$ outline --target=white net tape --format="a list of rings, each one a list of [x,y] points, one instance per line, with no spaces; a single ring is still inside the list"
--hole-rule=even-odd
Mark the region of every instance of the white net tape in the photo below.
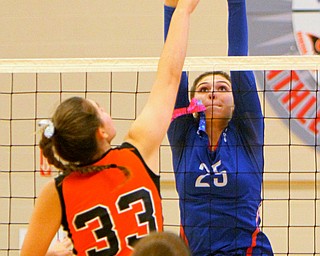
[[[156,71],[159,58],[82,58],[66,59],[62,58],[60,59],[4,59],[0,60],[0,73],[25,73],[68,72],[121,72],[125,71],[130,72],[139,71],[143,72]],[[320,66],[320,56],[247,56],[245,57],[242,56],[238,57],[190,57],[186,58],[184,69],[188,71],[219,70],[307,70],[318,70]]]

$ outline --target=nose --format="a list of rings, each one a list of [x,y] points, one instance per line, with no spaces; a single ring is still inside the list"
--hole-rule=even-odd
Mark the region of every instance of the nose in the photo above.
[[[215,97],[215,95],[214,90],[210,90],[210,92],[209,90],[207,94],[209,98],[209,99],[213,100]]]

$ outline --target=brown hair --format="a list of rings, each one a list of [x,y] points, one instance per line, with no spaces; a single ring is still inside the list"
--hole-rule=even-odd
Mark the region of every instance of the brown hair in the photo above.
[[[152,232],[147,236],[143,238],[134,246],[134,250],[132,256],[187,256],[191,256],[190,250],[182,239],[177,235],[171,232],[165,231],[163,232]]]
[[[207,76],[211,76],[210,75],[214,76],[218,75],[222,76],[228,80],[230,83],[231,81],[231,79],[229,74],[223,71],[208,71],[210,72],[206,72],[199,75],[194,81],[190,91],[190,98],[192,99],[194,96],[196,91],[196,87],[200,81],[202,79]]]
[[[76,170],[80,172],[87,172],[100,170],[105,168],[102,166],[91,166],[79,168],[79,165],[86,165],[92,162],[94,156],[98,153],[98,148],[96,138],[96,132],[101,124],[101,121],[95,108],[88,100],[80,97],[72,97],[62,102],[56,110],[52,118],[52,122],[54,127],[54,134],[48,139],[43,133],[39,145],[44,155],[47,159],[49,164],[53,165],[57,168],[61,170],[66,174]],[[65,161],[69,164],[65,164],[56,158],[56,155],[64,161]]]

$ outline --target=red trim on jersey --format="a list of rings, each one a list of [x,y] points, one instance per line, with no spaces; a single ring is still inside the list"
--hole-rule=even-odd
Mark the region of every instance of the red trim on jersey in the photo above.
[[[256,245],[257,236],[260,231],[261,230],[257,227],[253,234],[252,235],[252,242],[251,246],[247,249],[246,256],[251,256],[252,254],[253,248],[257,246]]]
[[[187,246],[189,246],[189,243],[184,231],[183,227],[181,225],[180,228],[180,237],[183,239]]]

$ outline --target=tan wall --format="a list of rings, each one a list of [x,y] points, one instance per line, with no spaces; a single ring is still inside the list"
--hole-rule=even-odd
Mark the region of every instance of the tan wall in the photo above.
[[[116,57],[159,56],[162,44],[163,32],[162,17],[163,11],[162,0],[141,0],[137,1],[129,0],[114,1],[108,0],[97,0],[93,2],[86,0],[79,1],[75,0],[66,1],[62,0],[51,1],[47,0],[2,1],[0,12],[0,58],[44,58],[67,57]],[[193,17],[189,54],[197,56],[224,55],[226,47],[225,40],[226,5],[224,0],[215,1],[203,0]]]

